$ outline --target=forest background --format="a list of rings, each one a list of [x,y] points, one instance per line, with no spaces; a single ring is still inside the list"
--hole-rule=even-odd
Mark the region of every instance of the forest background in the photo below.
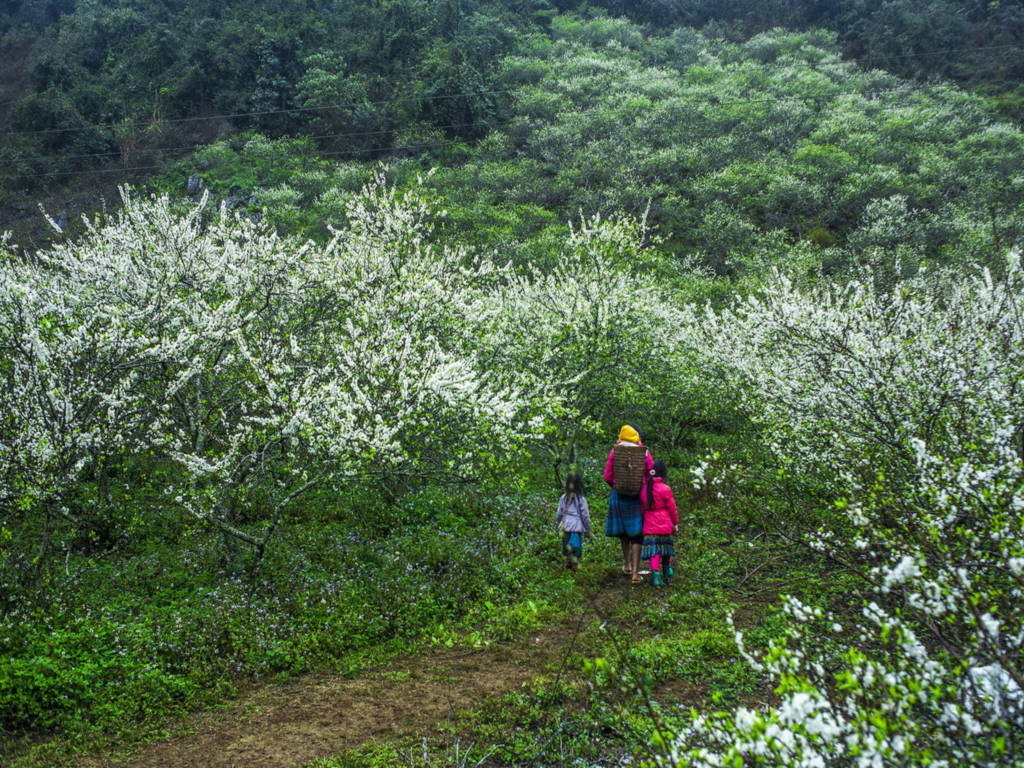
[[[878,758],[890,764],[1015,764],[1022,711],[1022,324],[1019,246],[1024,219],[1024,134],[1019,131],[1024,8],[1020,2],[528,2],[239,3],[231,2],[8,2],[1,18],[0,224],[9,231],[1,266],[0,726],[12,765],[49,765],[151,736],[176,716],[221,701],[248,680],[328,669],[351,672],[427,644],[493,643],[577,609],[615,559],[602,542],[579,583],[560,572],[551,511],[568,467],[582,470],[600,510],[600,454],[624,420],[643,425],[655,454],[668,460],[688,521],[684,578],[663,602],[639,601],[630,620],[646,638],[627,651],[599,639],[576,660],[589,682],[549,680],[467,725],[479,752],[518,766],[553,763],[601,764],[631,753],[668,764],[829,764]],[[698,686],[694,712],[649,701],[650,687],[680,678]],[[391,746],[335,761],[337,765],[393,764]],[[738,640],[721,606],[740,608],[748,639]]]

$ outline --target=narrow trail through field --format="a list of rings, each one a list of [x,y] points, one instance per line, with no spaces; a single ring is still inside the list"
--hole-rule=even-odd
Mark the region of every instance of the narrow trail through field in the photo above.
[[[93,756],[78,763],[85,768],[289,768],[358,747],[371,740],[386,740],[409,734],[427,734],[452,715],[493,696],[510,692],[544,673],[552,674],[572,652],[581,627],[594,620],[604,620],[634,589],[624,577],[610,578],[584,602],[582,611],[518,639],[476,650],[447,649],[393,660],[384,667],[351,677],[325,674],[307,676],[285,684],[267,686],[242,696],[223,710],[197,715],[184,724],[185,734],[147,745],[131,757]]]

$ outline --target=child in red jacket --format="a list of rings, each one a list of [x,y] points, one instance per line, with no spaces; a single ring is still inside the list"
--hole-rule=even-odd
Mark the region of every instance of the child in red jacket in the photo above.
[[[666,586],[665,578],[672,575],[671,558],[675,556],[674,543],[674,535],[678,529],[678,517],[676,504],[672,490],[665,481],[667,474],[667,468],[664,461],[656,460],[641,491],[640,498],[644,516],[643,527],[643,543],[641,559],[650,560],[654,586]]]

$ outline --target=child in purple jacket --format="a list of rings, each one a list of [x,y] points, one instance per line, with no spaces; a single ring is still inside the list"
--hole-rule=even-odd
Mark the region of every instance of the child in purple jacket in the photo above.
[[[577,472],[571,472],[567,478],[564,492],[559,501],[556,522],[562,535],[563,551],[566,557],[566,567],[576,571],[582,554],[583,536],[591,537],[589,507],[583,491],[582,478]]]

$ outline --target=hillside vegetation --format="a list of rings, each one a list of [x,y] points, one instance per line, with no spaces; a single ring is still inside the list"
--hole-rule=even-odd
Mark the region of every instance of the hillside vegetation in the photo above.
[[[99,173],[95,180],[136,179],[201,144],[246,129],[272,136],[312,134],[320,151],[355,153],[358,158],[376,158],[408,145],[431,145],[438,138],[475,140],[484,136],[505,103],[500,62],[504,56],[529,54],[537,37],[565,32],[567,13],[630,18],[636,34],[659,35],[673,28],[703,29],[709,38],[741,42],[773,28],[833,30],[843,56],[865,66],[927,81],[952,81],[984,94],[987,108],[1020,117],[1020,46],[1024,44],[1024,8],[1018,0],[962,3],[945,0],[900,0],[879,5],[846,0],[836,3],[751,2],[727,0],[668,0],[664,2],[585,4],[539,0],[349,2],[312,3],[296,0],[257,5],[229,0],[78,2],[73,0],[13,0],[0,14],[0,49],[8,76],[3,92],[2,191],[9,196],[31,186],[37,194],[76,190],[78,175]]]
[[[8,12],[4,46],[23,41],[27,22],[44,24],[50,45],[36,48],[6,142],[9,198],[39,193],[24,174],[86,180],[107,162],[146,169],[145,183],[81,224],[61,220],[47,245],[27,249],[6,237],[0,259],[0,756],[18,766],[75,764],[81,753],[130,745],[254,682],[316,671],[354,674],[431,646],[481,648],[578,613],[618,571],[611,543],[588,544],[581,582],[562,569],[553,512],[567,469],[584,474],[600,537],[603,456],[622,423],[641,424],[654,455],[667,460],[682,513],[680,580],[663,598],[619,596],[615,626],[640,628],[625,648],[594,625],[582,652],[567,650],[556,675],[497,701],[483,701],[461,721],[470,751],[387,744],[336,756],[321,766],[608,764],[628,756],[662,765],[1017,765],[1024,712],[1024,421],[1024,274],[1018,250],[1024,226],[1024,133],[996,117],[985,97],[944,81],[917,82],[846,60],[853,28],[880,30],[862,40],[865,61],[885,50],[896,11],[915,35],[1014,30],[1009,2],[968,11],[948,3],[776,10],[780,21],[839,29],[785,31],[763,5],[674,3],[588,12],[546,5],[283,3],[245,9],[230,3],[21,3]],[[971,72],[935,71],[993,84],[980,53]],[[672,706],[664,691],[683,682],[691,709]]]

